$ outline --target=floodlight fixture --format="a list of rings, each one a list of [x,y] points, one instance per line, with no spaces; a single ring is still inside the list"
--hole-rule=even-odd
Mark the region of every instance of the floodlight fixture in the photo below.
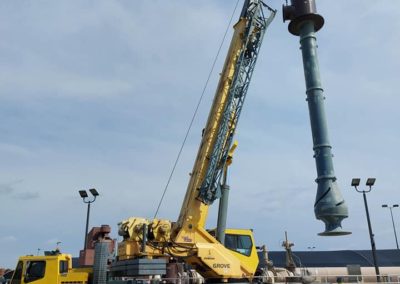
[[[79,190],[79,193],[81,197],[83,200],[83,202],[87,204],[87,208],[86,225],[85,230],[84,249],[83,247],[84,250],[87,249],[88,245],[88,228],[89,224],[90,208],[91,203],[93,203],[99,195],[98,191],[94,188],[89,189],[89,191],[92,195],[94,197],[90,198],[87,197],[89,197],[87,191],[85,190]]]
[[[94,197],[99,196],[99,195],[98,191],[94,188],[90,189],[89,190]]]
[[[368,178],[366,182],[366,185],[371,187],[372,186],[373,186],[376,180],[376,178]]]
[[[79,190],[79,195],[80,193],[81,198],[87,198],[88,196],[87,192],[85,191],[87,190]]]
[[[386,205],[388,204],[383,204],[382,207],[385,208],[389,208],[390,210],[391,217],[392,223],[394,234],[395,239],[396,243],[397,250],[399,250],[399,244],[398,242],[396,229],[394,220],[393,215],[392,209],[394,208],[398,208],[399,206],[399,204],[393,204],[392,206]]]
[[[355,186],[353,187],[359,186],[360,182],[360,178],[353,178],[351,184],[351,186]]]
[[[360,184],[360,178],[353,178],[351,184],[355,189],[358,192],[363,194],[363,197],[366,214],[367,221],[369,234],[370,238],[371,246],[373,261],[375,267],[375,271],[377,276],[377,282],[380,282],[380,278],[379,275],[380,275],[378,263],[377,264],[376,248],[374,239],[374,235],[372,229],[370,218],[367,201],[366,193],[369,193],[372,189],[372,187],[375,183],[376,178],[368,178],[366,182],[366,185],[370,188],[367,190],[360,190],[357,188]],[[385,204],[381,206],[384,207],[389,207],[387,206],[389,205]]]

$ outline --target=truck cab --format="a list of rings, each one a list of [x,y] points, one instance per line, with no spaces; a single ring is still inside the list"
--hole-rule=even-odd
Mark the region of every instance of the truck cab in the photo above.
[[[80,268],[76,269],[72,268],[72,256],[68,254],[55,253],[55,254],[40,256],[35,256],[29,255],[20,257],[13,275],[10,284],[23,284],[27,283],[38,284],[75,283],[88,283],[91,272],[91,268]]]

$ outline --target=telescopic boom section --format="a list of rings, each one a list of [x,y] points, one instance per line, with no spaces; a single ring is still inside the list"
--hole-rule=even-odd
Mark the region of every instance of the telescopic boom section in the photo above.
[[[149,220],[137,217],[132,217],[119,223],[119,233],[124,239],[118,246],[118,255],[122,268],[131,261],[140,262],[144,256],[146,260],[168,259],[172,256],[172,261],[183,260],[208,280],[216,279],[221,283],[233,279],[249,280],[253,278],[259,262],[251,230],[237,230],[228,229],[224,230],[231,240],[231,245],[224,246],[210,232],[205,229],[205,224],[209,207],[220,195],[221,182],[234,135],[258,55],[265,30],[274,17],[276,11],[271,9],[260,0],[245,0],[239,21],[234,27],[234,32],[205,128],[180,213],[178,220],[174,223],[167,220],[159,219]],[[267,18],[263,15],[266,7],[270,12]]]
[[[224,65],[211,109],[209,114],[193,169],[179,217],[174,230],[176,234],[181,229],[187,226],[189,230],[194,227],[204,228],[209,206],[216,199],[220,197],[220,183],[224,167],[246,95],[265,31],[275,15],[275,11],[270,8],[260,1],[246,0],[239,20],[234,27],[234,33]],[[267,19],[264,15],[264,8],[269,8],[270,13]]]

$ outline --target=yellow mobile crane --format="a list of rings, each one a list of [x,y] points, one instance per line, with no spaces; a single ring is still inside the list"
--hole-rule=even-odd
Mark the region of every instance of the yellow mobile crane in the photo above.
[[[251,230],[225,230],[225,224],[218,224],[217,236],[206,230],[205,225],[210,205],[221,196],[221,192],[226,191],[226,174],[232,151],[236,147],[233,143],[233,138],[243,104],[259,52],[265,30],[274,17],[276,12],[260,0],[245,0],[239,21],[234,25],[234,32],[214,99],[205,128],[180,213],[177,222],[160,219],[149,220],[144,218],[132,217],[119,223],[119,233],[123,238],[118,247],[118,257],[120,262],[136,259],[135,265],[140,265],[140,258],[160,259],[167,257],[184,259],[185,263],[189,264],[206,279],[217,279],[224,281],[235,279],[251,279],[255,274],[258,263],[258,258]],[[267,18],[265,11],[270,12]]]
[[[227,195],[222,192],[227,191],[226,178],[228,165],[231,163],[232,153],[236,145],[233,138],[266,28],[277,13],[260,0],[245,0],[239,20],[234,26],[234,32],[214,99],[200,145],[177,223],[161,219],[148,220],[144,218],[132,217],[119,223],[119,233],[124,239],[118,245],[118,256],[109,269],[109,279],[105,282],[101,275],[107,275],[104,257],[108,253],[102,253],[101,248],[107,249],[108,245],[101,246],[102,242],[99,242],[99,261],[103,265],[96,265],[96,259],[93,268],[72,269],[72,257],[67,254],[56,253],[51,256],[26,256],[20,258],[11,283],[16,284],[32,282],[36,284],[73,283],[83,283],[104,284],[124,283],[129,277],[138,279],[154,275],[167,276],[167,267],[170,262],[177,262],[190,265],[208,281],[253,280],[259,261],[251,229],[226,229],[223,220],[218,223],[217,232],[208,232],[205,227],[209,206],[223,195],[225,206]],[[221,215],[226,215],[226,210],[222,208]],[[264,12],[268,12],[267,18]],[[226,216],[219,219],[224,220]]]
[[[199,148],[178,220],[174,222],[162,219],[149,220],[144,218],[132,217],[119,223],[119,234],[124,238],[118,245],[118,258],[107,268],[107,250],[109,246],[104,235],[96,245],[96,255],[93,272],[89,269],[74,270],[71,265],[72,261],[71,256],[58,253],[51,256],[28,256],[20,258],[11,283],[16,284],[33,282],[37,284],[70,283],[112,284],[131,283],[149,276],[162,275],[164,282],[175,282],[167,277],[175,275],[169,272],[174,265],[188,265],[203,276],[209,282],[252,281],[257,272],[258,258],[251,230],[225,229],[226,209],[228,187],[226,183],[227,169],[231,162],[233,150],[236,146],[233,139],[266,28],[277,13],[260,0],[245,0],[239,21],[235,24],[233,36]],[[323,19],[316,13],[314,0],[291,0],[292,5],[284,6],[284,20],[290,20],[289,31],[296,35],[300,34],[301,38],[308,98],[318,176],[318,185],[315,213],[317,218],[325,222],[326,230],[320,235],[342,235],[350,233],[341,230],[341,221],[347,217],[347,207],[337,187],[333,169],[322,102],[323,98],[319,78],[315,47],[315,31],[322,27]],[[217,231],[206,231],[205,226],[209,207],[217,198],[221,198]],[[264,15],[268,9],[269,16]]]

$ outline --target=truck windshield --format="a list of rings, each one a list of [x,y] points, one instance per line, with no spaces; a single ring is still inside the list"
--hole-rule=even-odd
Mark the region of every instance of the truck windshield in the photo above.
[[[46,262],[44,261],[28,261],[27,263],[26,274],[25,272],[24,282],[26,283],[30,282],[35,281],[44,277],[45,273]]]

